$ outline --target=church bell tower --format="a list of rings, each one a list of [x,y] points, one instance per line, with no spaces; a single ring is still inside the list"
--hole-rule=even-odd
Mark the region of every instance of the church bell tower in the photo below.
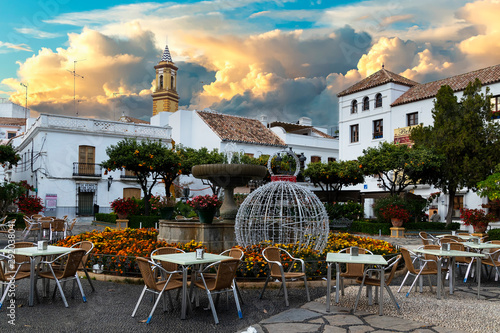
[[[177,82],[177,72],[178,68],[174,65],[167,45],[159,62],[155,67],[156,73],[156,88],[152,95],[153,99],[153,116],[161,112],[175,112],[178,110],[179,96],[176,90]]]

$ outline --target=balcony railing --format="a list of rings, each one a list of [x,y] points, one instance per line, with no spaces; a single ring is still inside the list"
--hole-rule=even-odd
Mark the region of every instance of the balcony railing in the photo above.
[[[102,166],[99,164],[74,162],[73,165],[73,176],[77,176],[96,177],[101,177],[102,173]]]
[[[127,170],[122,170],[120,176],[121,179],[133,179],[133,180],[137,179],[137,177],[134,172]]]

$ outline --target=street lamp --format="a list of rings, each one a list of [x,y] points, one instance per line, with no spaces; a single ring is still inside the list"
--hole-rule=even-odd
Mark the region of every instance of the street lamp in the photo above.
[[[110,189],[111,185],[113,181],[113,177],[110,175],[108,178],[108,184],[107,182],[108,186],[108,192]]]
[[[27,119],[27,112],[28,108],[27,103],[28,87],[28,84],[20,83],[20,85],[24,87],[26,91],[25,104],[25,119]]]

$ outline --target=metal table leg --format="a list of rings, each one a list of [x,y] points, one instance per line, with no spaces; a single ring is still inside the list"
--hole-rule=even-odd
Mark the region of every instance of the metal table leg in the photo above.
[[[481,275],[481,257],[477,257],[477,266],[476,270],[478,285],[478,292],[477,290],[478,299],[480,299],[480,293]]]
[[[36,258],[34,257],[30,257],[30,288],[28,305],[31,307],[32,307],[34,302],[35,282],[35,272]]]
[[[339,297],[340,281],[340,263],[336,263],[336,302],[338,305],[339,301]]]
[[[183,266],[183,271],[182,290],[182,298],[181,315],[181,319],[186,319],[187,299],[188,295],[187,294],[187,274],[188,268],[187,266]]]
[[[380,316],[383,315],[383,294],[385,287],[385,270],[382,266],[380,269],[380,289],[379,308],[379,314]]]
[[[331,267],[332,263],[329,263],[327,266],[327,286],[326,305],[326,311],[329,312],[330,312],[331,293]]]
[[[441,267],[442,261],[441,257],[438,257],[437,260],[437,268],[438,272],[437,277],[437,299],[441,299],[442,280],[442,272]]]

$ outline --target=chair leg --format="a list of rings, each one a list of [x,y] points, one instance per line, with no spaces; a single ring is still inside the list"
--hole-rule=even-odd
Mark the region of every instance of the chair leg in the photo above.
[[[310,296],[307,282],[307,278],[308,277],[304,276],[304,280],[305,286],[306,291],[307,301],[310,301]]]
[[[54,277],[57,287],[59,290],[61,294],[61,296],[65,305],[65,307],[69,307],[65,296],[61,285],[59,281],[60,280],[58,280]]]
[[[262,290],[259,298],[262,299],[263,295],[265,291],[270,278],[270,275],[267,276],[269,277],[267,277],[264,285],[263,290]]]
[[[237,307],[238,315],[241,320],[242,316],[242,313],[239,300],[238,291],[237,286],[235,281],[234,281],[232,289],[233,289],[233,293],[235,300],[236,305]]]
[[[433,290],[432,283],[430,275],[427,275],[430,289],[431,293],[433,293]]]
[[[284,292],[285,300],[285,304],[287,308],[289,305],[287,289],[286,285],[286,281],[284,277],[282,275],[282,285]]]
[[[388,292],[388,293],[396,306],[398,313],[399,314],[401,314],[401,312],[399,304],[398,304],[396,299],[389,286],[385,285],[385,287]]]
[[[211,293],[208,289],[207,291],[207,295],[209,300],[210,308],[211,308],[215,323],[216,324],[220,323],[219,322],[218,318],[214,304]]]
[[[94,287],[91,279],[86,268],[84,266],[83,270],[86,276],[88,281],[89,281],[92,291],[95,292],[95,288]]]
[[[407,292],[406,297],[409,297],[410,294],[412,289],[413,289],[414,286],[420,276],[420,271],[415,278],[413,282],[410,287],[409,291]]]
[[[86,302],[87,301],[83,290],[82,285],[77,273],[76,272],[75,277],[76,281],[78,285],[82,296],[83,302]]]
[[[142,300],[144,295],[147,288],[145,285],[144,287],[137,303],[133,311],[132,316],[133,317],[134,317],[139,306]]]
[[[474,259],[473,261],[472,259],[468,266],[466,271],[464,279],[464,283],[468,282],[467,281],[467,279],[471,270],[471,268],[473,264]]]
[[[244,304],[244,302],[241,295],[240,290],[236,282],[237,281],[234,281],[234,285],[238,294],[238,298],[241,304]]]
[[[162,290],[158,296],[154,304],[152,309],[146,322],[148,324],[150,323],[152,316],[161,298],[162,298],[163,290]]]
[[[10,287],[14,282],[14,280],[10,280],[7,285],[7,287],[6,287],[4,292],[3,293],[2,298],[0,300],[0,310],[6,297],[10,288]],[[4,286],[3,283],[2,286]]]
[[[340,277],[340,283],[341,295],[344,296],[345,296],[344,287],[344,278],[342,277]]]
[[[404,285],[408,277],[411,273],[408,271],[403,280],[397,292],[399,293]]]
[[[365,276],[363,276],[363,279],[360,287],[358,291],[358,294],[356,298],[354,309],[353,310],[353,314],[356,311],[357,307],[359,301],[363,286],[364,286]]]

